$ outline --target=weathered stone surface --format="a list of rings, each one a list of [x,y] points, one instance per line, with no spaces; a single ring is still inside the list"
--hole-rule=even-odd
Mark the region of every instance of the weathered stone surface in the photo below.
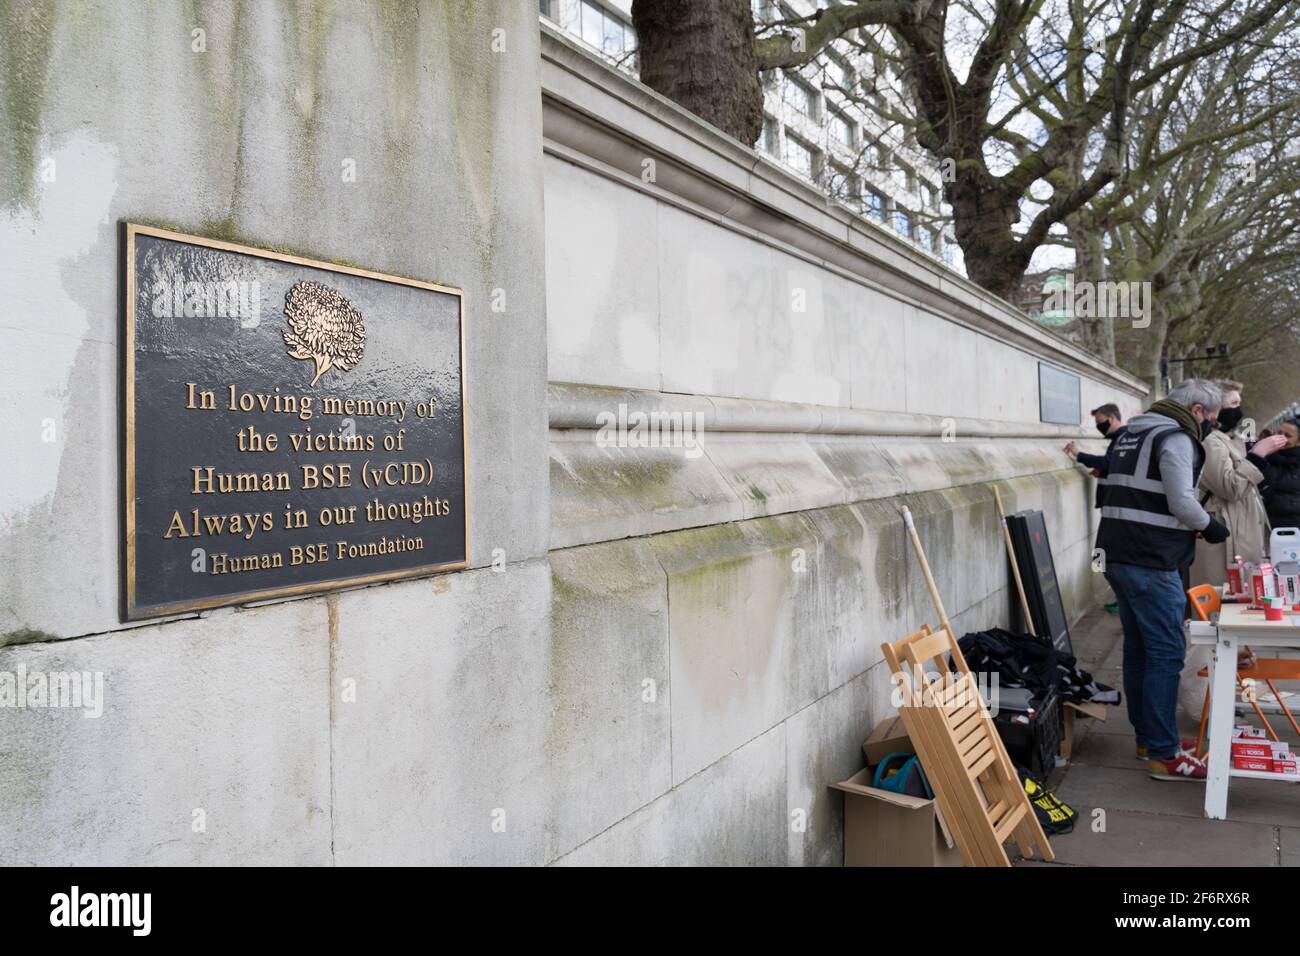
[[[673,779],[680,783],[831,689],[823,650],[825,638],[813,575],[798,572],[798,549],[814,553],[818,542],[807,520],[802,515],[788,515],[657,536],[650,542],[668,578],[673,707]]]
[[[552,592],[549,663],[546,689],[550,704],[545,735],[552,853],[563,854],[671,789],[671,692],[666,578],[646,539],[637,539],[552,552]]]
[[[785,723],[787,742],[787,805],[791,821],[788,837],[790,865],[840,866],[843,861],[843,817],[842,794],[829,788],[831,784],[845,779],[862,768],[864,761],[861,745],[873,727],[871,691],[872,676],[870,671],[857,677],[790,717]]]
[[[546,245],[549,270],[556,275],[582,276],[581,281],[554,281],[547,284],[548,377],[553,381],[655,389],[661,388],[659,270],[652,267],[658,254],[658,202],[557,158],[545,158]]]
[[[722,435],[711,437],[706,446],[706,454],[741,501],[745,518],[806,510],[844,503],[847,495],[845,487],[826,466],[813,448],[802,437]]]
[[[828,406],[845,406],[851,402],[851,326],[856,298],[862,287],[790,254],[778,251],[775,255],[774,303],[771,326],[755,330],[766,347],[768,366],[751,370],[763,377],[763,392],[754,396],[778,401],[803,402]]]
[[[1038,392],[1038,364],[1034,357],[981,334],[976,340],[975,363],[979,370],[977,416],[985,419],[1035,422],[1039,421]]]
[[[892,673],[887,663],[883,660],[868,671],[866,677],[868,688],[868,699],[871,710],[870,724],[873,729],[879,722],[897,714],[897,702],[894,695],[895,687],[892,678]]]
[[[874,289],[863,288],[852,298],[851,353],[851,404],[856,408],[879,410],[894,410],[905,406],[906,386],[905,336],[899,333],[903,329],[905,305],[899,300]]]
[[[559,865],[777,866],[786,864],[788,823],[786,780],[786,724],[782,724],[741,745],[715,763],[557,861]]]
[[[904,358],[906,370],[906,411],[938,415],[953,415],[959,410],[968,411],[978,403],[980,369],[969,357],[975,355],[978,336],[975,332],[944,320],[930,312],[904,304]]]
[[[842,487],[845,501],[852,502],[893,497],[904,492],[906,485],[904,479],[896,469],[893,460],[873,442],[854,437],[826,436],[810,436],[810,445],[826,467]]]
[[[552,702],[549,620],[551,577],[546,561],[532,562],[346,593],[337,597],[337,620],[332,626],[333,778],[335,797],[334,848],[339,864],[493,864],[546,862],[551,850],[547,731]]]
[[[754,239],[721,230],[675,207],[662,205],[659,214],[659,260],[663,387],[669,391],[830,405],[850,404],[849,339],[850,304],[859,289],[842,279]]]
[[[660,274],[672,278],[660,286],[663,387],[665,391],[768,399],[771,370],[770,342],[759,332],[770,329],[775,320],[775,252],[772,247],[715,227],[675,207],[662,206],[659,217],[660,252],[657,260]],[[568,281],[557,275],[553,281]]]
[[[739,497],[706,454],[691,458],[682,448],[623,448],[597,445],[595,432],[576,430],[551,443],[551,488],[554,517],[550,546],[559,548],[738,520],[744,515]]]
[[[93,719],[74,709],[0,707],[0,865],[317,865],[330,863],[331,780],[329,658],[324,602],[299,601],[253,609],[215,611],[204,618],[80,640],[0,648],[0,672],[103,674],[103,715]]]
[[[818,549],[811,557],[818,604],[822,609],[829,676],[829,687],[839,687],[875,665],[881,658],[881,635],[905,631],[908,611],[904,601],[903,579],[904,569],[896,559],[903,546],[902,531],[895,512],[875,502],[806,513],[818,536]],[[810,651],[821,642],[807,643]]]

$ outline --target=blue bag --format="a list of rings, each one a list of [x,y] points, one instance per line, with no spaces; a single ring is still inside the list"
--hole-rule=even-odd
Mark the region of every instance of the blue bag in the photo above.
[[[932,800],[934,796],[917,755],[903,752],[893,752],[884,757],[877,766],[873,778],[872,786],[878,789]],[[897,763],[902,765],[891,769]]]

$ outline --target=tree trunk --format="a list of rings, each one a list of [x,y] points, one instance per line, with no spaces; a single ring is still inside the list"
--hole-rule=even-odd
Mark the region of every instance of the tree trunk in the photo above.
[[[953,208],[955,237],[963,252],[966,271],[970,279],[985,289],[1009,301],[1013,299],[1028,265],[1029,257],[1011,229],[1019,217],[1019,204],[1016,197],[1007,196],[992,186],[986,172],[959,165],[955,180],[947,185],[946,194]]]
[[[1077,287],[1080,282],[1100,283],[1106,279],[1105,251],[1101,237],[1097,230],[1083,223],[1078,216],[1066,218],[1066,225],[1075,253],[1075,282]],[[1114,364],[1116,360],[1114,316],[1096,313],[1090,316],[1076,316],[1080,331],[1080,345],[1107,362]]]
[[[762,128],[763,98],[754,43],[755,30],[750,0],[634,0],[632,7],[633,26],[637,35],[640,79],[645,84],[750,147],[760,138]]]
[[[1165,349],[1169,320],[1169,314],[1158,298],[1153,305],[1150,327],[1143,329],[1122,329],[1116,329],[1117,357],[1121,366],[1132,374],[1146,382],[1152,388],[1152,397],[1163,395],[1161,369],[1162,360],[1165,356]]]

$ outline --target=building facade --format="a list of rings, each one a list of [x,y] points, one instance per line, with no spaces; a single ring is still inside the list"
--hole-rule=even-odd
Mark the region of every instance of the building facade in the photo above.
[[[773,70],[763,73],[764,117],[762,133],[754,148],[824,191],[828,198],[898,234],[917,247],[961,271],[961,253],[951,232],[950,211],[944,208],[941,169],[913,138],[899,69],[885,48],[869,56],[856,44],[840,39],[823,55],[799,70]],[[631,20],[631,0],[539,0],[540,15],[634,77],[637,71],[635,34]],[[752,0],[755,23],[760,30],[783,17],[810,14],[818,5],[812,0]]]

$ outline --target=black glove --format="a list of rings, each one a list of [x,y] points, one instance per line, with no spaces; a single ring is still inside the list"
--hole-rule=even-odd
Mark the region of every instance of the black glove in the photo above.
[[[1215,544],[1221,543],[1227,540],[1229,536],[1229,532],[1226,527],[1211,516],[1209,524],[1200,532],[1202,536],[1208,543]]]

